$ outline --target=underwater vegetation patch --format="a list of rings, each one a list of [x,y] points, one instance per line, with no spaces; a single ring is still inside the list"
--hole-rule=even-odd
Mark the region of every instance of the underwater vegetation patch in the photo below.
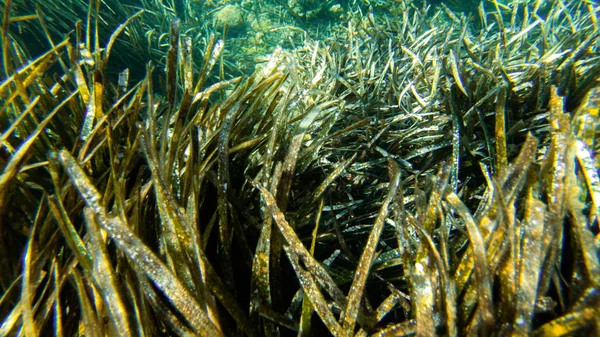
[[[452,1],[433,6],[416,1],[342,3],[324,34],[294,25],[294,7],[287,3],[261,3],[268,14],[282,12],[280,24],[269,15],[264,26],[249,22],[229,36],[227,24],[215,26],[215,13],[231,5],[244,17],[252,17],[248,3],[175,1],[58,1],[55,7],[33,2],[3,0],[0,121],[0,336],[414,336],[590,336],[600,334],[599,126],[600,96],[600,6],[590,1]],[[273,35],[256,49],[247,44],[264,38],[266,32]]]

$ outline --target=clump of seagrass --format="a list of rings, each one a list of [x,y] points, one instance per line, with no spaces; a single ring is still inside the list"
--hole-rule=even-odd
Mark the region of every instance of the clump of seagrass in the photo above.
[[[598,8],[583,2],[550,1],[541,15],[538,2],[480,6],[476,24],[449,8],[417,8],[402,0],[387,18],[355,13],[330,41],[304,40],[296,50],[277,49],[248,77],[213,79],[213,68],[222,66],[224,42],[211,36],[198,66],[194,66],[193,40],[181,30],[181,21],[171,20],[163,70],[148,65],[141,81],[131,84],[126,70],[115,84],[107,74],[113,45],[127,26],[145,14],[130,18],[108,38],[105,47],[87,45],[95,33],[90,29],[74,41],[66,39],[34,60],[22,60],[21,44],[4,28],[2,38],[5,78],[0,85],[2,147],[0,185],[0,335],[41,334],[107,336],[186,335],[216,336],[331,335],[337,336],[530,335],[598,334],[600,279],[598,213],[600,194],[598,139],[600,91]],[[3,28],[11,25],[10,14],[5,14]],[[63,73],[49,77],[57,64]]]

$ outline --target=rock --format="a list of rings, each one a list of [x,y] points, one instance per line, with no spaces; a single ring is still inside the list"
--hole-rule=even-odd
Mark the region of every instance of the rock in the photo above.
[[[244,18],[244,13],[240,6],[238,4],[234,5],[227,5],[222,9],[216,12],[213,17],[215,29],[222,31],[226,25],[228,28],[228,34],[236,35],[240,33],[245,30],[246,24]]]

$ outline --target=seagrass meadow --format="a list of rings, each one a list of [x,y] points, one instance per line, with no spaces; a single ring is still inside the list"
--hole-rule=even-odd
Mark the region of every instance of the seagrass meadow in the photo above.
[[[384,0],[343,1],[51,0],[45,1],[1,0],[0,135],[0,336],[524,336],[600,336],[600,178],[600,4],[587,0],[450,1]]]

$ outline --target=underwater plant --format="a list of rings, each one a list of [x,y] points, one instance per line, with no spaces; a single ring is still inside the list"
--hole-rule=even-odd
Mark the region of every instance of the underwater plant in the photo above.
[[[398,1],[385,12],[351,7],[345,25],[332,27],[328,38],[300,33],[290,46],[273,48],[260,63],[239,65],[245,71],[231,71],[240,61],[228,60],[229,37],[206,27],[189,29],[191,1],[74,2],[74,14],[56,14],[55,26],[70,26],[71,34],[46,25],[42,11],[8,0],[3,1],[0,133],[0,336],[163,336],[267,336],[290,335],[375,336],[490,335],[541,336],[594,335],[600,331],[600,252],[598,153],[600,82],[598,6],[584,2],[549,1],[540,13],[541,1],[478,5],[476,15],[446,6],[417,6],[411,0]],[[128,62],[149,45],[154,47],[129,69]],[[112,9],[122,21],[102,20]],[[38,39],[50,45],[45,51],[35,50]]]

